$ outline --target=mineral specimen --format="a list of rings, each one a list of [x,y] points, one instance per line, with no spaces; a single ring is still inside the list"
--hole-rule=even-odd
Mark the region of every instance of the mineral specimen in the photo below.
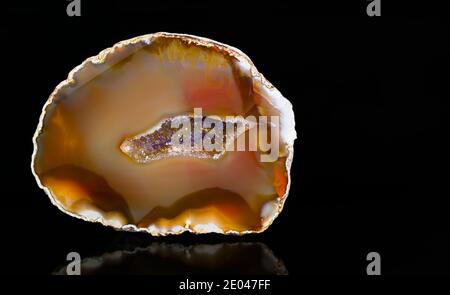
[[[111,251],[95,257],[82,258],[80,265],[80,275],[106,274],[121,275],[183,275],[187,273],[191,275],[205,274],[212,275],[222,274],[251,275],[287,275],[288,271],[282,259],[276,256],[274,252],[266,245],[262,243],[245,242],[229,243],[183,245],[185,244],[153,242],[149,245],[134,247],[127,246],[123,249]],[[52,274],[59,275],[66,275],[68,270],[72,270],[70,262],[57,268]]]
[[[293,144],[296,137],[293,107],[257,70],[249,58],[237,49],[208,39],[183,34],[155,33],[120,42],[85,61],[69,73],[68,78],[57,86],[44,106],[33,141],[32,170],[38,184],[47,194],[54,205],[71,216],[129,231],[144,231],[154,235],[178,234],[184,232],[238,234],[261,232],[268,228],[281,211],[287,196],[290,184],[290,171],[293,155]]]

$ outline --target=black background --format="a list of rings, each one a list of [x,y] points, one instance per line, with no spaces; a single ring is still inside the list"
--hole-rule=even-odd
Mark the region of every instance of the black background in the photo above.
[[[383,274],[449,274],[448,216],[449,144],[448,113],[449,59],[448,30],[438,8],[424,7],[393,7],[383,3],[381,17],[368,18],[365,11],[367,2],[302,4],[245,2],[182,2],[152,3],[148,1],[82,1],[82,17],[67,17],[65,9],[68,1],[40,1],[9,3],[2,17],[3,72],[7,96],[2,96],[2,153],[3,157],[2,210],[2,272],[17,274],[49,274],[64,262],[67,252],[78,251],[84,258],[120,248],[123,242],[143,244],[161,240],[186,244],[238,241],[262,241],[283,261],[291,275],[308,274],[338,274],[365,275],[367,253],[373,251],[381,253]],[[89,57],[121,40],[160,31],[192,34],[210,38],[239,48],[249,56],[258,68],[294,105],[298,137],[292,170],[292,186],[283,213],[264,234],[241,237],[225,237],[217,235],[196,236],[188,234],[161,239],[142,234],[120,233],[96,224],[89,224],[67,216],[51,205],[45,193],[39,189],[31,173],[32,138],[43,106],[49,94],[71,69]]]

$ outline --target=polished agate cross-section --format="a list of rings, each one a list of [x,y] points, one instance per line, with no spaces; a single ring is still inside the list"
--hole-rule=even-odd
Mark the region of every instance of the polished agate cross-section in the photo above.
[[[290,182],[289,172],[293,155],[293,143],[296,136],[292,105],[256,69],[248,57],[235,48],[204,38],[179,34],[157,33],[123,41],[87,60],[71,72],[68,78],[57,86],[45,105],[33,140],[34,146],[32,169],[39,186],[45,191],[54,205],[71,216],[128,231],[144,231],[154,235],[178,234],[183,232],[241,234],[265,231],[281,211],[288,193]],[[194,120],[193,109],[201,109],[204,117],[214,116],[221,120],[230,116],[241,118],[266,116],[280,118],[271,125],[279,134],[279,142],[276,142],[277,158],[272,161],[261,161],[260,156],[268,152],[258,145],[256,150],[186,150],[172,145],[173,136],[178,129],[172,127],[174,121],[182,119]],[[232,143],[242,136],[249,136],[249,128],[233,134],[222,134],[224,142]],[[204,128],[200,134],[202,138],[212,130]],[[195,141],[195,135],[180,140]]]

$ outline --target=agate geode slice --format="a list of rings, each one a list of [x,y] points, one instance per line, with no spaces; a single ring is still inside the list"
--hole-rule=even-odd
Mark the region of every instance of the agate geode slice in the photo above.
[[[294,117],[291,103],[260,74],[247,56],[237,49],[208,39],[187,35],[164,33],[155,33],[120,42],[88,59],[69,73],[68,78],[57,86],[45,105],[33,140],[34,146],[32,169],[38,183],[58,208],[71,216],[129,231],[144,231],[156,235],[177,234],[182,232],[240,234],[262,232],[269,226],[282,210],[290,185],[290,170],[293,154],[293,144],[296,137]],[[189,153],[171,148],[168,140],[174,132],[169,123],[178,118],[191,118],[195,108],[202,110],[203,116],[214,116],[220,120],[228,116],[278,116],[280,120],[269,123],[279,131],[278,158],[273,161],[260,161],[261,149],[257,150]],[[239,136],[245,136],[250,131],[244,130]]]

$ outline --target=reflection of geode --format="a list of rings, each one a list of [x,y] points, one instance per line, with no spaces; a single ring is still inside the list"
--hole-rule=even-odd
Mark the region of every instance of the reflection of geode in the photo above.
[[[81,263],[81,274],[196,274],[237,274],[260,275],[288,274],[282,260],[277,258],[271,250],[264,243],[239,242],[235,243],[201,244],[186,246],[180,244],[154,243],[147,247],[138,247],[133,250],[122,250],[104,254],[98,257],[83,259]],[[66,265],[58,270],[53,274],[66,275]]]
[[[291,103],[259,73],[249,58],[236,48],[200,37],[178,34],[158,33],[142,36],[121,42],[88,59],[70,73],[67,79],[58,85],[45,104],[33,141],[34,147],[32,170],[40,187],[47,193],[54,205],[69,215],[88,221],[100,223],[127,231],[143,231],[155,235],[179,234],[183,232],[239,234],[261,232],[268,228],[282,210],[290,185],[289,173],[293,156],[293,144],[296,137],[294,115]],[[171,122],[177,118],[190,118],[195,108],[201,108],[203,117],[215,116],[229,123],[228,116],[259,119],[266,118],[270,124],[270,141],[275,143],[269,152],[278,151],[280,156],[272,162],[261,161],[269,153],[260,134],[255,150],[248,146],[244,151],[229,151],[217,158],[205,152],[192,153],[171,143],[172,133]],[[237,137],[248,142],[252,132],[248,131]],[[267,130],[264,123],[251,130]]]

